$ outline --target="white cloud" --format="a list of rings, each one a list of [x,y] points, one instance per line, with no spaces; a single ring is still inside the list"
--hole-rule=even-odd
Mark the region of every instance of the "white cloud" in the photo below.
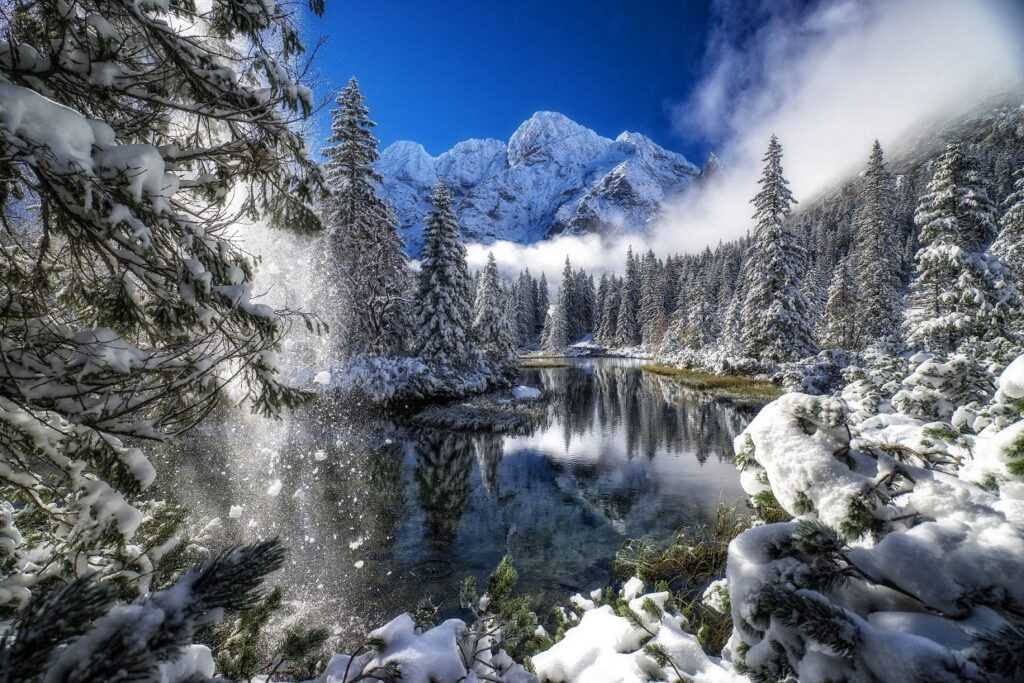
[[[1024,40],[1020,7],[1011,0],[828,0],[807,8],[795,0],[719,0],[713,13],[713,27],[707,47],[705,73],[689,101],[674,108],[675,123],[682,134],[700,136],[710,141],[727,169],[710,189],[673,206],[647,239],[636,236],[603,242],[596,237],[564,238],[526,247],[506,243],[470,246],[471,263],[477,268],[492,249],[500,265],[510,274],[528,265],[535,274],[542,269],[555,281],[567,253],[575,265],[596,271],[619,270],[628,242],[639,252],[650,246],[659,254],[695,250],[743,235],[750,227],[750,199],[755,192],[761,157],[772,132],[778,135],[785,149],[785,172],[798,199],[806,199],[865,163],[873,138],[889,148],[922,125],[974,105],[993,95],[1020,88],[1024,82]]]

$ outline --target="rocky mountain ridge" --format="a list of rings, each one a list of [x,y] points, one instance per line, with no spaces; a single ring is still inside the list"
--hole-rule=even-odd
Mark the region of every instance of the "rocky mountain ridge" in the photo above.
[[[558,234],[608,233],[641,231],[666,197],[680,193],[701,171],[680,154],[665,150],[642,134],[626,132],[611,140],[555,112],[538,112],[518,127],[507,143],[494,139],[469,139],[434,158],[418,142],[398,141],[384,150],[376,166],[383,178],[383,195],[394,205],[410,255],[417,256],[422,246],[424,222],[434,184],[440,179],[450,185],[465,240],[486,243],[503,240],[529,244]]]

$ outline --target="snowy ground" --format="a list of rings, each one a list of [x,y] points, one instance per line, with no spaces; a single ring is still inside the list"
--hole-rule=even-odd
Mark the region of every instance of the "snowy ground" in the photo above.
[[[505,683],[569,682],[586,683],[629,683],[645,681],[685,681],[695,683],[726,683],[744,681],[727,661],[705,655],[696,639],[685,630],[687,620],[668,606],[669,592],[644,593],[644,583],[635,578],[626,583],[618,597],[628,605],[629,618],[602,601],[600,588],[589,597],[575,595],[567,615],[572,625],[555,645],[531,659],[535,674],[515,663],[502,651],[480,646],[480,630],[454,618],[428,630],[417,629],[410,615],[401,615],[369,636],[380,643],[379,649],[359,656],[335,655],[318,683],[350,683],[391,666],[402,672],[402,683],[501,681]],[[500,631],[494,640],[485,637],[484,645],[500,642]]]
[[[477,361],[465,367],[432,367],[413,357],[372,357],[351,361],[328,361],[321,369],[300,371],[296,379],[299,383],[321,392],[349,395],[374,403],[387,404],[456,398],[481,394],[490,390],[509,386],[506,372],[493,366],[486,360]]]

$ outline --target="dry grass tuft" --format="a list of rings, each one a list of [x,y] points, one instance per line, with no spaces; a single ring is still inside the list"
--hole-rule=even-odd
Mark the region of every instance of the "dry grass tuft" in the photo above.
[[[636,575],[647,583],[670,591],[682,614],[689,620],[688,629],[693,631],[704,649],[710,654],[719,655],[732,631],[731,617],[704,606],[701,600],[704,589],[714,580],[724,576],[729,543],[752,524],[752,517],[738,508],[720,505],[713,522],[692,525],[678,530],[672,540],[667,543],[660,543],[648,538],[628,540],[617,553],[614,565],[614,576],[620,581]]]
[[[642,365],[643,371],[662,376],[669,377],[678,382],[693,389],[719,395],[761,398],[772,401],[783,393],[780,387],[769,381],[734,375],[723,375],[656,364]]]
[[[674,590],[692,590],[703,586],[724,573],[729,543],[752,524],[750,516],[733,507],[723,505],[719,506],[714,522],[686,526],[677,531],[673,540],[666,544],[659,543],[650,538],[632,539],[626,542],[617,553],[614,566],[615,577],[621,581],[635,575],[649,584],[665,582]]]
[[[572,366],[569,363],[552,360],[524,360],[520,362],[520,368],[530,368],[549,369],[568,368]]]

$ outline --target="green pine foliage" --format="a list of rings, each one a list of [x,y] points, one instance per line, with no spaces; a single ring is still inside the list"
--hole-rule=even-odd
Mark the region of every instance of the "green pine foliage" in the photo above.
[[[529,597],[514,595],[518,577],[511,556],[505,555],[488,578],[485,592],[481,597],[477,592],[476,580],[470,577],[464,581],[460,596],[461,605],[471,612],[472,618],[469,624],[470,631],[478,638],[497,633],[496,647],[506,651],[515,661],[521,661],[550,645],[550,640],[538,634],[538,616],[529,609]]]
[[[87,575],[59,585],[47,593],[35,595],[15,619],[10,630],[0,640],[0,678],[6,681],[60,680],[75,683],[122,680],[149,680],[156,677],[160,666],[172,662],[183,654],[203,627],[232,614],[251,609],[264,597],[260,588],[265,577],[283,564],[285,554],[279,542],[273,541],[227,550],[195,567],[170,588],[150,593],[127,605],[117,605],[110,586]]]

